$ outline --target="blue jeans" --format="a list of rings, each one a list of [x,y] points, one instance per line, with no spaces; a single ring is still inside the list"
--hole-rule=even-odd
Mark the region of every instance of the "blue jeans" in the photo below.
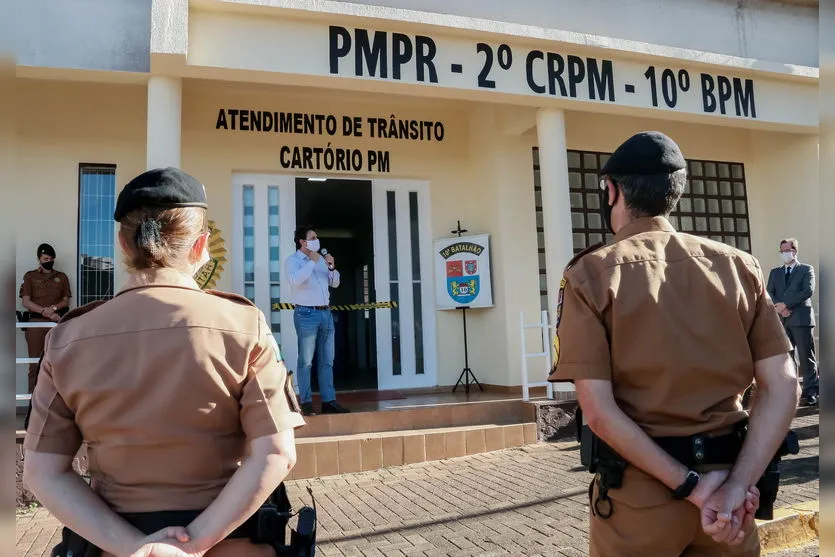
[[[334,340],[334,322],[330,310],[318,310],[307,307],[296,307],[294,311],[294,324],[298,339],[298,349],[297,382],[299,388],[300,400],[302,404],[312,402],[311,379],[311,372],[314,350],[317,356],[319,391],[323,402],[331,402],[335,400],[336,396],[333,380]]]

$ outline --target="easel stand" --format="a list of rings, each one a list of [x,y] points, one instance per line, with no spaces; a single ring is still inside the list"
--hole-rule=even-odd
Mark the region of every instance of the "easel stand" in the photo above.
[[[452,392],[455,393],[459,384],[463,385],[467,394],[469,394],[471,382],[471,378],[482,392],[484,387],[480,384],[469,366],[468,359],[468,346],[467,327],[466,314],[467,306],[456,307],[456,309],[462,309],[464,344],[464,353],[465,359],[464,368],[455,385]]]

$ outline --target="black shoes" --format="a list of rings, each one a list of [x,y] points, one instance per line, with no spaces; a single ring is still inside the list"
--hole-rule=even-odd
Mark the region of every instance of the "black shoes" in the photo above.
[[[801,406],[818,406],[818,395],[810,395],[805,397],[801,398],[800,403]]]
[[[329,402],[322,402],[321,414],[336,414],[349,413],[351,411],[341,406],[334,400]]]
[[[336,414],[349,413],[351,411],[341,406],[335,401],[322,403],[321,414]],[[315,416],[316,414],[312,403],[302,403],[301,406],[302,414],[305,416]]]

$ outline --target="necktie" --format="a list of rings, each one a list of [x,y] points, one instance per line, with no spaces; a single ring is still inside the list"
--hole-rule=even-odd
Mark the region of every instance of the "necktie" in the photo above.
[[[791,268],[789,267],[786,268],[785,277],[785,284],[787,285],[789,281],[791,272]]]

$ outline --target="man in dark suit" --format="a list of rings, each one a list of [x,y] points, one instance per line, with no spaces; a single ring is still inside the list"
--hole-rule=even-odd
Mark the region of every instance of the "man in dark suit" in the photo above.
[[[798,242],[793,237],[780,241],[780,253],[784,264],[771,270],[766,288],[775,305],[775,309],[781,316],[787,334],[799,361],[799,375],[802,379],[803,385],[801,404],[812,406],[818,404],[819,386],[819,377],[815,351],[814,336],[815,318],[811,300],[815,287],[814,269],[811,265],[800,263],[797,258]]]

